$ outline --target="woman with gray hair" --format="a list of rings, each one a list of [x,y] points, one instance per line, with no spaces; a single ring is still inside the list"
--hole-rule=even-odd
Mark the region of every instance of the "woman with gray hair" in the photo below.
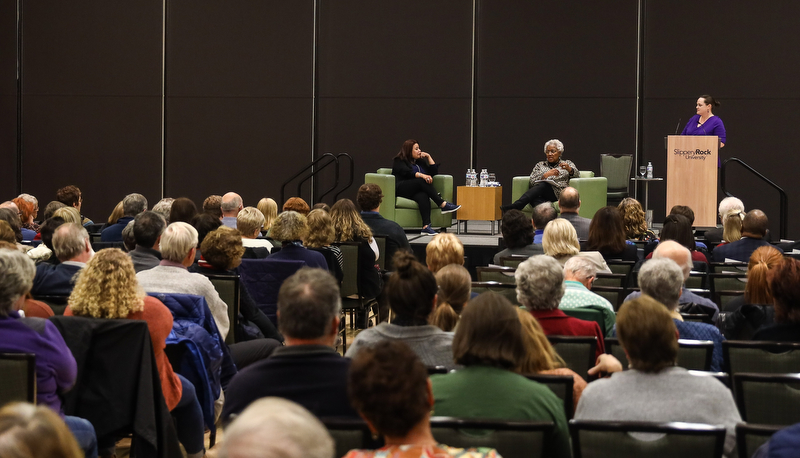
[[[538,255],[530,258],[518,266],[515,275],[517,290],[517,300],[539,321],[546,335],[565,336],[597,336],[596,356],[604,354],[604,344],[603,335],[597,322],[581,320],[567,315],[562,311],[558,307],[565,290],[563,270],[559,262],[547,255]]]
[[[307,236],[309,231],[306,217],[298,212],[292,211],[284,211],[275,219],[270,230],[270,234],[273,239],[281,242],[281,250],[272,254],[267,258],[278,260],[297,260],[305,262],[308,267],[322,268],[328,271],[328,266],[324,256],[318,252],[310,250],[304,247],[303,243]]]
[[[568,160],[562,160],[561,156],[564,151],[564,144],[555,138],[545,143],[544,150],[546,157],[546,161],[542,161],[536,164],[530,175],[530,187],[518,200],[509,205],[501,206],[502,211],[513,209],[522,210],[528,203],[532,207],[545,202],[552,202],[557,201],[561,193],[568,185],[570,178],[579,177],[580,173],[573,162]]]

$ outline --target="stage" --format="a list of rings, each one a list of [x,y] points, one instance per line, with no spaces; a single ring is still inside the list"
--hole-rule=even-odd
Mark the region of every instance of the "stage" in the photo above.
[[[494,255],[505,247],[502,241],[502,237],[496,223],[496,234],[491,236],[491,222],[485,221],[470,221],[468,225],[469,233],[463,233],[457,234],[455,224],[446,230],[458,238],[464,246],[465,254],[465,266],[469,271],[472,277],[476,282],[476,275],[475,266],[486,266],[492,263]],[[427,245],[433,237],[420,235],[418,231],[407,231],[406,234],[414,254],[421,262],[425,263]]]

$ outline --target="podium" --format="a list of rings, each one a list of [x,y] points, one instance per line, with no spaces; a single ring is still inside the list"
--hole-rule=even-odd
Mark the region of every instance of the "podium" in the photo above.
[[[715,227],[717,219],[718,158],[719,140],[718,136],[691,136],[673,135],[667,137],[666,207],[668,212],[674,205],[687,205],[694,211],[695,217],[694,226],[703,227]]]

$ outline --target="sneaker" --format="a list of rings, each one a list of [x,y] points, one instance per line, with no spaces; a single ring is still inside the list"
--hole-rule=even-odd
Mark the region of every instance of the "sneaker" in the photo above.
[[[430,225],[422,229],[420,233],[421,235],[434,236],[438,234],[435,230],[432,229]]]
[[[447,202],[446,202],[444,207],[440,208],[443,214],[454,212],[461,208],[461,205],[457,205]]]

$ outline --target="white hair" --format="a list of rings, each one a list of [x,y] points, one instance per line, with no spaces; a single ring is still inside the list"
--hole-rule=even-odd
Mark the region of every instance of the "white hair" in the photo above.
[[[7,316],[11,309],[14,303],[31,290],[35,273],[36,273],[34,263],[28,256],[19,251],[5,248],[0,250],[0,316]]]
[[[670,311],[674,311],[678,306],[684,279],[682,270],[673,260],[666,258],[656,258],[648,261],[643,264],[638,275],[638,280],[642,293],[652,297],[666,306]]]
[[[517,268],[515,273],[517,300],[529,310],[549,310],[557,308],[564,293],[563,272],[560,263],[550,256],[544,255],[536,255],[521,263]]]
[[[196,247],[198,242],[198,233],[196,229],[190,225],[184,222],[175,222],[168,225],[162,235],[160,241],[160,249],[162,258],[174,262],[182,262],[186,257],[192,248]]]
[[[597,271],[596,266],[592,260],[582,256],[573,256],[565,262],[563,272],[564,270],[565,278],[569,272],[575,277],[584,280],[595,276]]]
[[[563,153],[564,149],[564,145],[563,144],[560,140],[556,139],[552,139],[548,141],[547,141],[544,146],[544,151],[546,154],[547,150],[547,146],[555,146],[557,149],[559,153]]]
[[[731,210],[738,210],[744,213],[744,206],[743,202],[739,199],[735,197],[726,197],[719,203],[718,211],[721,221],[724,225],[726,219]]]

